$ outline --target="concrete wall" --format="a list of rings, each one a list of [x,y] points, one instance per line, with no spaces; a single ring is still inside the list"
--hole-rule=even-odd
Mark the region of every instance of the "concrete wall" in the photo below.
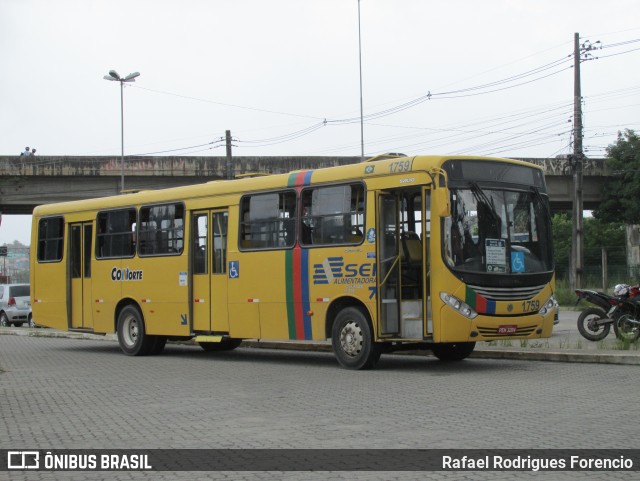
[[[32,157],[0,156],[0,212],[11,214],[29,214],[36,205],[55,202],[118,194],[120,188],[121,160],[118,156],[77,157],[73,156],[38,156]],[[198,183],[226,177],[227,157],[183,156],[161,157],[127,157],[125,159],[125,188],[133,190],[156,189]],[[256,172],[275,174],[304,169],[311,169],[356,163],[360,161],[360,156],[340,157],[318,156],[314,157],[292,156],[270,157],[252,157],[245,156],[232,158],[232,168],[234,175]],[[525,158],[519,159],[543,166],[546,172],[548,189],[554,209],[570,209],[573,192],[573,182],[569,159],[547,159]],[[608,175],[603,159],[588,159],[584,165],[584,209],[593,209],[599,202],[603,177]]]

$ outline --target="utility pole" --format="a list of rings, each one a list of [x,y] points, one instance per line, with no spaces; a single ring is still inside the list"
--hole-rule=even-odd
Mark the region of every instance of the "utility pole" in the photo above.
[[[226,130],[226,178],[229,180],[233,179],[234,175],[233,176],[232,153],[231,134],[230,130]]]
[[[580,289],[583,285],[584,264],[583,213],[583,162],[584,158],[582,142],[583,131],[581,107],[581,90],[580,67],[581,53],[579,39],[579,33],[574,33],[574,150],[572,159],[574,188],[573,198],[572,257],[572,263],[570,275],[571,289]]]
[[[364,134],[363,111],[362,76],[362,50],[360,14],[360,0],[358,0],[358,31],[359,53],[359,70],[360,92],[360,116],[361,150],[361,162],[365,161],[364,160]]]

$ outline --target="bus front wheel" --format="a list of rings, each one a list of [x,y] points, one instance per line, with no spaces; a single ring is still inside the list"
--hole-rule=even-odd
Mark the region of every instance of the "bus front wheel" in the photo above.
[[[476,342],[461,342],[459,343],[448,343],[436,344],[432,346],[433,355],[441,361],[459,361],[468,357],[473,352]]]
[[[141,356],[149,354],[150,350],[154,347],[155,341],[153,337],[146,334],[144,323],[142,316],[136,307],[130,305],[123,308],[118,317],[117,334],[119,344],[121,349],[125,354],[133,356]]]
[[[336,358],[341,366],[348,369],[370,369],[376,364],[380,357],[382,350],[381,345],[373,341],[373,332],[365,314],[361,309],[354,307],[348,307],[339,312],[334,321],[332,328],[332,345]]]

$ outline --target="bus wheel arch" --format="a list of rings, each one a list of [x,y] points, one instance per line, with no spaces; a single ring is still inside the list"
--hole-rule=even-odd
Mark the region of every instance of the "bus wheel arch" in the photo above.
[[[335,356],[341,366],[348,369],[370,369],[377,363],[382,352],[382,345],[375,342],[375,336],[371,319],[369,312],[361,302],[351,298],[345,298],[334,303],[330,308],[327,314],[327,331],[329,331]]]
[[[340,311],[346,308],[351,307],[357,308],[363,310],[366,314],[368,320],[371,324],[371,317],[369,312],[364,303],[362,303],[359,299],[347,296],[344,296],[336,299],[330,304],[325,317],[325,338],[331,338],[333,324]]]
[[[114,314],[113,323],[114,332],[118,333],[117,332],[119,317],[123,309],[128,306],[132,306],[138,310],[142,317],[142,310],[139,305],[134,299],[130,298],[122,298],[117,304],[114,310]]]
[[[149,354],[155,345],[155,338],[146,334],[144,319],[142,312],[137,303],[130,301],[123,300],[118,306],[116,310],[116,329],[118,341],[121,349],[125,354],[133,356],[143,356]]]

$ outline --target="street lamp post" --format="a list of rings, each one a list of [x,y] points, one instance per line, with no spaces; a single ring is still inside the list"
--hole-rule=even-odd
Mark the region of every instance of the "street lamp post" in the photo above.
[[[131,73],[123,78],[114,70],[110,70],[108,75],[105,75],[103,78],[110,81],[117,81],[120,83],[121,91],[121,194],[124,190],[124,125],[123,102],[123,84],[126,82],[135,82],[135,78],[141,74],[138,72]]]
[[[361,141],[361,162],[365,161],[364,160],[364,137],[363,114],[363,107],[362,84],[362,51],[361,44],[362,46],[361,37],[360,8],[360,0],[358,0],[358,32],[359,54],[359,69],[360,91],[360,119]]]

